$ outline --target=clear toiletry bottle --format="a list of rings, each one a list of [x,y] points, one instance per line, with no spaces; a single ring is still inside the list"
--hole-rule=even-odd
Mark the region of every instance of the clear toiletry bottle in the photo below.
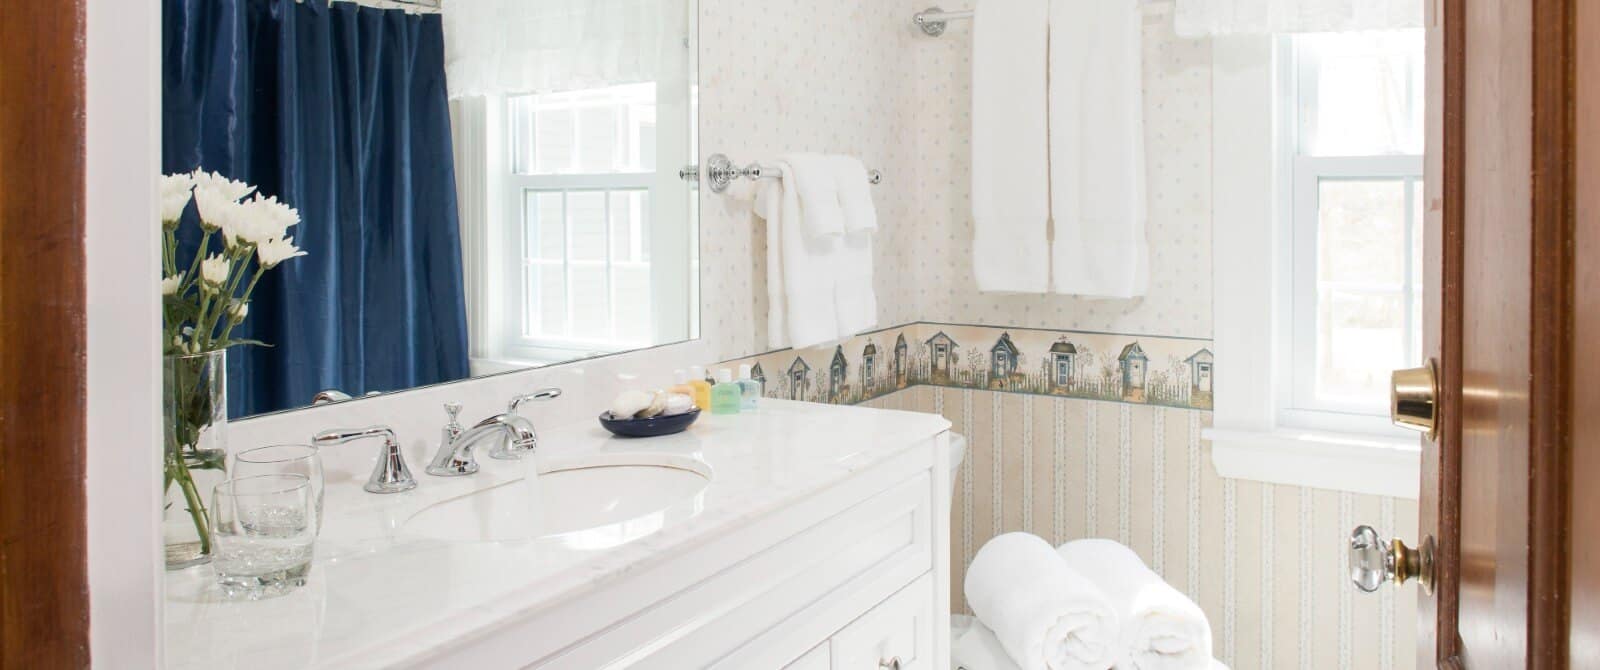
[[[763,383],[752,378],[752,365],[743,363],[739,367],[739,378],[737,382],[741,390],[741,409],[746,410],[756,409],[758,401],[764,394]]]
[[[726,367],[717,371],[717,384],[711,388],[711,405],[713,414],[737,414],[741,408],[741,385],[735,382],[732,371]]]
[[[690,367],[687,384],[693,389],[692,397],[695,405],[704,412],[712,410],[711,384],[706,381],[706,369],[702,366],[696,365]]]

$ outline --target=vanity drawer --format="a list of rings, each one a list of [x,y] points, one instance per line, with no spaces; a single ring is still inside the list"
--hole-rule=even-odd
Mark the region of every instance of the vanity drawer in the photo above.
[[[933,646],[933,579],[930,572],[865,614],[834,635],[829,642],[833,670],[932,670]],[[899,659],[896,666],[891,659]]]
[[[818,645],[802,656],[784,667],[784,670],[831,670],[830,644],[826,642]]]
[[[790,661],[811,663],[819,641],[831,656],[826,640],[835,632],[930,571],[933,565],[932,481],[928,471],[922,471],[716,574],[716,578],[696,583],[578,645],[536,664],[540,668],[672,668],[705,667],[733,669],[782,667]],[[692,554],[681,559],[694,566],[699,558]],[[931,611],[931,599],[923,603]],[[704,548],[716,551],[715,543]]]

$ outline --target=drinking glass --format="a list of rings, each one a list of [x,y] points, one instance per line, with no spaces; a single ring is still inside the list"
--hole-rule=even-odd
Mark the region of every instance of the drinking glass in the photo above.
[[[318,449],[314,446],[299,444],[280,444],[247,449],[236,454],[232,472],[235,479],[270,474],[295,474],[305,476],[309,481],[316,525],[319,531],[323,524],[323,511],[324,487],[323,466]]]
[[[309,478],[296,474],[268,474],[227,480],[214,487],[211,512],[214,544],[213,568],[224,595],[231,599],[257,600],[284,594],[304,584],[310,568],[317,528]]]

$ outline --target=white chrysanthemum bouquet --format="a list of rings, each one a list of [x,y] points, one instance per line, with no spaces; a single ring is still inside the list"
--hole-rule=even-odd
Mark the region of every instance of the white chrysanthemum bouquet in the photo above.
[[[286,233],[301,221],[297,211],[273,197],[264,197],[252,186],[199,170],[194,172],[163,176],[161,187],[163,250],[164,341],[168,354],[196,354],[257,342],[229,338],[233,329],[247,317],[252,292],[264,273],[290,258],[305,255]],[[186,267],[179,267],[177,231],[190,199],[196,203],[202,232],[200,241]],[[222,247],[213,253],[213,239]]]
[[[287,232],[301,221],[297,211],[273,197],[262,197],[253,186],[200,170],[161,178],[162,279],[164,344],[166,356],[164,372],[165,417],[164,484],[168,511],[185,510],[188,518],[165,526],[168,568],[188,567],[210,559],[211,534],[204,503],[205,488],[194,481],[195,470],[222,471],[226,453],[222,438],[226,418],[224,350],[235,345],[264,343],[231,336],[233,331],[248,315],[251,296],[263,274],[287,260],[304,255]],[[179,258],[178,231],[191,199],[197,207],[200,230],[199,241],[191,256]]]

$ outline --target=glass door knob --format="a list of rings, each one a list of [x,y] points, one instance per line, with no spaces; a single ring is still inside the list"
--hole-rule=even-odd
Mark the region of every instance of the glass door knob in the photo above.
[[[1433,584],[1434,541],[1431,536],[1426,538],[1420,547],[1415,549],[1408,547],[1398,538],[1385,542],[1372,527],[1363,525],[1358,527],[1352,532],[1349,542],[1349,564],[1351,582],[1363,592],[1374,592],[1385,582],[1392,582],[1398,587],[1410,580],[1416,580],[1427,593],[1431,593]]]

